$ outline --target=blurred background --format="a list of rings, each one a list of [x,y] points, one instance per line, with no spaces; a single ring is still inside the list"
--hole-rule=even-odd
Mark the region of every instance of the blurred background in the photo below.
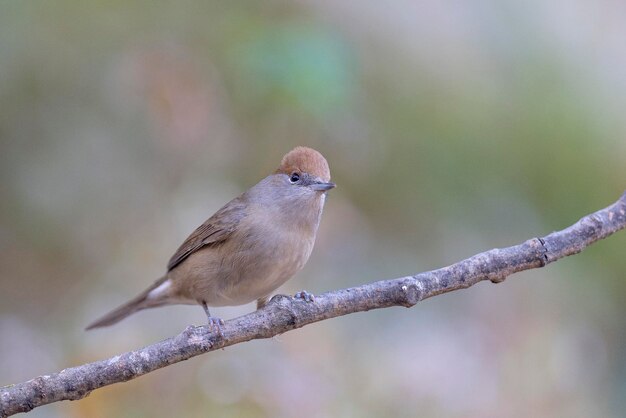
[[[306,268],[279,291],[290,294],[303,288],[318,293],[437,268],[491,248],[516,244],[567,226],[616,200],[626,187],[626,3],[611,0],[462,2],[456,1],[279,1],[85,2],[2,1],[0,8],[0,386],[148,345],[206,320],[200,307],[178,306],[143,312],[111,328],[84,333],[85,324],[139,292],[164,273],[167,260],[189,233],[220,207],[276,168],[282,155],[298,144],[317,148],[328,158],[337,188],[330,193],[315,250]],[[325,321],[270,340],[242,344],[157,371],[134,381],[97,390],[84,400],[47,405],[30,413],[36,417],[265,417],[411,417],[543,416],[548,417],[622,416],[626,403],[626,232],[543,269],[517,274],[498,286],[489,283],[427,300],[410,310],[394,308]],[[255,309],[251,305],[214,311],[227,320]]]

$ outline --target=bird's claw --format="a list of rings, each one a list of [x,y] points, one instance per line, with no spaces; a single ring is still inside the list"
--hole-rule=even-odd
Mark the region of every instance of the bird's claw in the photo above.
[[[294,295],[294,299],[301,299],[307,302],[315,302],[315,295],[304,290],[303,290],[299,292],[298,292]]]
[[[224,321],[220,318],[212,316],[207,305],[206,301],[202,300],[200,303],[204,310],[207,317],[208,323],[208,327],[210,331],[216,330],[221,337],[222,335],[222,330],[221,326],[224,325]]]
[[[210,317],[209,315],[208,320],[208,327],[212,332],[213,330],[217,331],[220,336],[222,335],[222,325],[224,325],[224,320],[220,318],[216,317]]]

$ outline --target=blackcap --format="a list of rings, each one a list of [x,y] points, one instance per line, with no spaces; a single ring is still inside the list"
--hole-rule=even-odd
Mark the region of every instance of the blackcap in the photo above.
[[[258,309],[266,304],[270,295],[304,266],[313,248],[327,192],[336,186],[330,180],[328,161],[318,152],[308,147],[297,147],[284,156],[278,169],[248,190],[225,205],[192,233],[179,248],[169,261],[166,274],[138,296],[89,325],[87,329],[109,326],[140,310],[173,304],[198,304],[203,306],[211,326],[219,326],[223,321],[210,315],[208,306],[242,305],[256,300]],[[296,296],[311,301],[312,295],[300,291]]]

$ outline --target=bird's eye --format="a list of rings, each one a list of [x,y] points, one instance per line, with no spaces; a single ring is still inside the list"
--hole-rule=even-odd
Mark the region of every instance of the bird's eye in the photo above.
[[[300,180],[300,176],[297,172],[293,172],[290,177],[290,181],[291,183],[295,183],[299,181]]]

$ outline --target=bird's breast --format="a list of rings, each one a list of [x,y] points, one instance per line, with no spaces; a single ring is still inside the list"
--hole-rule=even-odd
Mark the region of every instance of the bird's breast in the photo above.
[[[269,294],[289,279],[305,265],[313,249],[316,230],[302,230],[296,227],[278,227],[274,226],[270,228],[261,228],[249,231],[248,239],[248,245],[241,249],[231,262],[237,273],[235,277],[237,292],[249,299],[254,300]]]

